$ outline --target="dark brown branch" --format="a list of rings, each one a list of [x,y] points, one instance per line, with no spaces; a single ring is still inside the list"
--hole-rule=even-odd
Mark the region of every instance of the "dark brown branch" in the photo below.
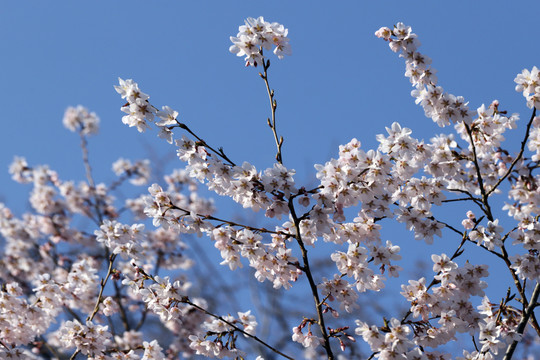
[[[303,264],[302,269],[305,273],[309,283],[315,304],[318,318],[318,324],[322,334],[324,342],[323,346],[325,349],[329,360],[333,360],[334,358],[324,320],[322,305],[319,296],[317,286],[313,278],[309,263],[308,254],[301,237],[300,222],[296,214],[293,202],[289,200],[288,204],[291,215],[293,219],[296,231],[296,235],[295,238],[301,250]]]
[[[203,139],[198,136],[185,124],[177,121],[178,127],[179,127],[185,130],[190,134],[196,138],[205,148],[207,148],[226,161],[232,166],[236,166],[236,164],[231,160],[227,157],[222,148],[220,148],[217,150],[215,149],[211,146],[206,143]]]
[[[191,302],[188,297],[183,297],[181,302],[189,305],[203,312],[208,315],[217,319],[223,322],[232,327],[237,331],[248,337],[249,337],[258,342],[262,345],[268,348],[274,352],[290,360],[294,360],[295,359],[283,353],[277,349],[273,347],[257,337],[244,331],[245,330],[241,329],[234,324],[226,320],[222,317],[214,314],[199,306]]]
[[[235,226],[244,228],[250,230],[263,233],[267,233],[281,235],[289,237],[294,236],[284,232],[278,232],[270,230],[263,228],[259,228],[253,227],[222,219],[209,215],[196,214],[196,216],[200,217],[204,220],[218,221],[231,226]],[[169,209],[173,209],[183,211],[187,214],[190,214],[190,211],[176,206],[177,205],[171,205]]]
[[[527,324],[534,313],[535,306],[540,294],[540,283],[537,283],[534,290],[529,303],[522,316],[522,318],[516,330],[517,334],[523,335]],[[519,341],[515,339],[508,347],[503,360],[509,360],[511,359]]]
[[[477,154],[473,136],[471,128],[467,123],[463,122],[463,124],[469,136],[470,141],[473,153],[473,161],[476,171],[477,175],[478,183],[482,197],[482,201],[486,215],[489,221],[493,221],[494,220],[488,200],[488,196],[484,186]]]

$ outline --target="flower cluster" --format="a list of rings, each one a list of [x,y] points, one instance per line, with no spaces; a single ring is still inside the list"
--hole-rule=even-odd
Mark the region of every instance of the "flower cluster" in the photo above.
[[[375,35],[389,42],[390,49],[395,52],[401,52],[400,57],[404,58],[406,62],[406,70],[405,74],[416,88],[411,94],[416,98],[416,103],[421,105],[424,109],[426,116],[433,119],[438,125],[442,127],[450,124],[450,119],[454,122],[462,121],[469,122],[471,118],[471,114],[463,97],[444,92],[443,88],[437,85],[436,71],[430,66],[431,62],[430,58],[420,53],[417,49],[420,43],[410,27],[398,22],[392,29],[385,27],[378,30]]]
[[[540,109],[540,71],[535,65],[531,71],[524,69],[521,74],[518,74],[514,81],[516,82],[516,91],[522,92],[527,101],[527,105],[529,108],[533,108]]]
[[[245,353],[236,348],[235,341],[231,336],[239,325],[245,333],[244,336],[253,335],[256,329],[257,323],[254,316],[248,312],[238,312],[238,320],[230,315],[217,319],[209,319],[202,324],[202,328],[206,331],[206,334],[192,335],[189,338],[190,342],[190,347],[199,355],[222,358],[225,357],[232,357],[245,356]],[[214,341],[208,338],[215,336]],[[224,345],[223,339],[227,339]]]
[[[145,160],[137,161],[133,165],[129,159],[119,158],[112,166],[114,173],[119,176],[124,175],[130,178],[130,183],[137,186],[143,185],[147,183],[151,174],[150,165],[150,161],[146,159]]]
[[[92,321],[87,321],[85,325],[76,320],[72,321],[67,321],[62,325],[58,334],[59,340],[66,348],[75,347],[83,354],[92,356],[104,353],[110,340],[111,335],[108,331],[108,326],[94,325]]]
[[[65,112],[63,122],[64,126],[68,129],[73,132],[80,132],[84,135],[92,135],[97,133],[99,128],[99,118],[94,112],[90,112],[83,106],[80,105],[76,107],[69,107]]]
[[[119,223],[116,221],[104,220],[103,225],[100,226],[100,230],[95,230],[96,241],[105,244],[105,246],[111,250],[113,254],[119,254],[126,259],[130,258],[137,261],[142,255],[143,250],[140,242],[144,239],[144,224],[135,224],[130,226]]]
[[[121,177],[110,186],[83,182],[63,181],[57,173],[46,166],[30,166],[24,158],[16,157],[10,169],[13,179],[20,183],[33,185],[30,196],[32,211],[19,218],[4,205],[0,203],[0,233],[5,241],[0,265],[2,285],[0,291],[0,358],[50,358],[53,351],[63,357],[73,351],[87,355],[91,359],[164,359],[163,350],[156,341],[144,342],[142,338],[129,337],[131,323],[136,315],[142,313],[141,304],[167,304],[172,294],[153,290],[143,297],[139,291],[125,291],[129,285],[115,284],[116,290],[106,296],[106,283],[137,275],[131,263],[136,263],[147,271],[189,269],[194,263],[185,253],[186,245],[179,237],[179,233],[159,229],[148,232],[143,224],[127,225],[118,221],[121,211],[131,210],[135,217],[145,216],[143,212],[148,195],[128,200],[126,209],[120,210],[112,191],[128,181],[137,184],[145,183],[150,175],[149,161],[145,160],[134,162],[122,159],[114,164],[113,168]],[[172,353],[189,355],[194,353],[187,341],[189,335],[199,332],[201,320],[200,313],[184,308],[173,317],[162,321],[176,336],[168,351]],[[197,210],[211,209],[212,202],[196,196],[197,184],[178,169],[166,177],[170,197]],[[126,333],[113,328],[111,332],[102,323],[106,319],[123,318]],[[99,229],[92,233],[76,226],[85,217],[87,222],[95,223]],[[88,129],[82,125],[74,129],[84,136],[89,135]],[[190,283],[182,280],[180,292],[187,293]],[[109,275],[100,281],[100,273],[109,266]],[[51,325],[55,322],[63,323],[57,331],[51,331]],[[151,312],[161,319],[160,307],[155,307]],[[162,296],[152,300],[150,294]],[[90,319],[85,323],[81,320],[84,316]],[[122,255],[115,262],[116,254]],[[206,305],[201,299],[198,304]],[[187,196],[181,193],[189,190]],[[140,321],[141,327],[146,315]]]
[[[221,255],[224,260],[221,264],[227,264],[231,270],[242,267],[241,257],[248,259],[250,266],[256,270],[254,275],[257,280],[261,282],[268,280],[273,282],[274,288],[278,288],[283,287],[287,289],[291,287],[291,282],[296,281],[301,272],[294,264],[298,264],[298,259],[292,255],[292,249],[285,249],[285,243],[283,238],[279,236],[274,236],[272,243],[266,244],[262,242],[262,236],[254,233],[246,229],[235,231],[231,228],[221,228],[213,230],[210,238],[215,241],[215,247],[220,250]]]
[[[433,269],[437,274],[434,279],[440,282],[440,286],[433,288],[433,293],[428,292],[431,285],[427,286],[425,277],[418,280],[409,280],[409,285],[402,285],[402,294],[411,304],[410,313],[415,317],[421,317],[420,321],[408,322],[409,326],[404,325],[404,320],[393,319],[384,327],[380,328],[361,321],[357,321],[356,335],[361,335],[380,359],[395,357],[408,358],[426,358],[447,358],[438,352],[428,352],[422,349],[426,347],[435,348],[454,339],[456,333],[473,332],[477,330],[481,315],[475,311],[470,301],[471,296],[481,296],[487,284],[479,279],[488,275],[485,266],[475,266],[468,264],[460,268],[444,254],[431,256],[434,263]],[[438,319],[436,324],[430,323],[429,319]]]
[[[131,127],[137,127],[139,132],[143,132],[149,128],[148,122],[153,122],[157,116],[160,120],[154,123],[160,127],[160,131],[159,136],[165,139],[172,144],[172,135],[170,127],[178,124],[177,119],[179,113],[166,106],[159,110],[152,106],[148,100],[149,96],[140,90],[137,83],[130,79],[126,80],[119,78],[119,85],[114,88],[127,102],[121,109],[126,115],[122,119],[123,123]]]
[[[502,227],[498,225],[499,221],[498,219],[494,221],[489,221],[486,227],[482,226],[478,226],[475,230],[471,231],[469,236],[472,241],[476,241],[479,246],[484,245],[488,249],[493,251],[496,246],[499,247],[503,245],[501,233],[504,231]]]
[[[263,54],[263,49],[270,50],[275,46],[273,53],[281,59],[286,55],[291,55],[291,47],[287,38],[288,30],[282,25],[275,22],[269,24],[262,16],[256,19],[251,17],[246,19],[245,24],[239,27],[239,32],[236,37],[229,38],[233,44],[229,50],[238,56],[245,56],[246,66],[257,66],[263,63],[265,58]]]

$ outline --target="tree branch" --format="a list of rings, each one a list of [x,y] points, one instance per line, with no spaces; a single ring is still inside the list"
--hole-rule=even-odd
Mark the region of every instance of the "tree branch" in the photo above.
[[[269,98],[271,110],[271,120],[267,119],[269,126],[272,130],[277,149],[276,159],[280,165],[282,163],[282,156],[281,149],[283,142],[283,137],[278,137],[276,125],[276,115],[277,103],[274,97],[274,90],[271,90],[268,79],[268,69],[270,66],[270,60],[263,60],[263,68],[264,72],[263,74],[259,73],[259,74],[264,81]],[[262,48],[261,53],[262,55]]]
[[[523,314],[520,322],[516,330],[517,334],[523,335],[524,331],[529,320],[534,313],[535,306],[540,294],[540,281],[536,285],[530,300],[530,302]],[[509,360],[511,359],[519,341],[515,339],[508,347],[505,354],[503,360]]]
[[[496,189],[509,175],[512,171],[514,167],[517,163],[522,157],[528,138],[530,134],[530,129],[536,115],[536,108],[534,108],[530,119],[527,125],[525,135],[523,140],[521,144],[520,152],[512,162],[506,173],[502,176],[487,194],[487,196],[491,195]]]
[[[181,302],[189,305],[205,313],[206,314],[219,320],[234,328],[237,332],[238,331],[244,335],[251,338],[276,353],[290,360],[294,360],[295,359],[283,353],[277,349],[273,347],[257,337],[244,331],[244,330],[238,327],[234,324],[226,320],[222,317],[212,313],[201,307],[191,302],[188,297],[183,297]]]
[[[329,360],[335,359],[334,357],[329,340],[329,336],[327,332],[324,320],[323,311],[318,292],[317,286],[314,281],[310,267],[307,250],[304,245],[301,236],[300,225],[300,221],[297,216],[295,210],[292,200],[289,200],[288,204],[291,216],[292,216],[296,230],[296,235],[295,237],[301,250],[303,262],[302,270],[306,273],[314,300],[318,318],[318,324],[322,334],[324,342],[323,346],[325,349]]]

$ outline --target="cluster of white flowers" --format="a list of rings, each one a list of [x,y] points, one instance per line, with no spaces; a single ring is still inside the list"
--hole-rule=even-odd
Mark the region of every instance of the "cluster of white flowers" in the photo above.
[[[63,122],[64,126],[68,129],[73,132],[79,131],[82,135],[92,135],[97,133],[99,129],[99,117],[93,112],[90,113],[85,107],[79,105],[76,107],[69,107],[65,112]]]
[[[159,278],[161,277],[156,276],[153,283],[147,286],[143,283],[145,279],[141,277],[133,279],[126,278],[123,282],[124,284],[129,286],[133,292],[139,295],[146,304],[147,308],[151,310],[154,313],[160,316],[161,320],[165,322],[173,319],[177,319],[178,313],[177,309],[172,308],[171,305],[182,301],[183,297],[188,293],[187,291],[191,285],[190,283],[185,283],[178,280],[171,283],[169,277]]]
[[[27,343],[29,338],[39,334],[43,334],[59,311],[55,306],[53,309],[47,308],[43,308],[29,304],[27,300],[22,297],[24,293],[18,283],[13,282],[5,284],[5,290],[0,292],[0,337],[3,342],[16,346]]]
[[[518,74],[514,81],[516,82],[516,91],[522,92],[527,101],[527,106],[532,109],[533,108],[540,108],[540,71],[535,65],[531,71],[524,69],[521,74]]]
[[[142,255],[143,250],[140,242],[144,239],[144,224],[139,224],[127,225],[119,223],[116,221],[104,220],[103,225],[100,226],[100,230],[96,230],[95,233],[97,242],[103,243],[111,250],[113,254],[120,254],[125,259],[130,258],[137,261]]]
[[[229,38],[233,44],[229,50],[238,56],[245,56],[246,66],[257,66],[263,63],[265,58],[263,54],[263,49],[270,50],[275,46],[273,53],[281,59],[286,55],[291,55],[291,47],[287,38],[288,30],[281,24],[275,22],[270,24],[262,16],[256,19],[254,18],[247,18],[245,25],[239,26],[239,32],[236,37]]]
[[[438,125],[442,127],[450,124],[450,119],[454,122],[462,121],[469,122],[471,118],[471,114],[463,97],[445,93],[442,87],[437,86],[437,78],[435,75],[436,71],[430,66],[431,62],[430,58],[420,53],[417,49],[420,44],[416,34],[412,33],[412,28],[401,23],[397,23],[392,30],[384,26],[376,32],[376,36],[388,41],[391,49],[395,52],[401,52],[400,57],[404,58],[406,62],[406,70],[405,74],[417,89],[411,93],[416,99],[416,103],[421,105],[424,109],[426,116],[433,119]]]
[[[248,259],[250,266],[257,270],[254,275],[257,280],[261,282],[268,280],[273,282],[274,288],[278,288],[283,287],[287,289],[292,286],[291,282],[295,282],[301,273],[294,264],[298,263],[298,259],[292,255],[292,250],[285,248],[285,240],[280,236],[273,236],[273,243],[266,244],[262,242],[262,236],[246,229],[235,231],[230,228],[220,228],[213,231],[209,238],[215,241],[215,247],[220,250],[221,255],[224,260],[221,264],[227,264],[232,271],[238,267],[242,267],[240,260],[241,257]]]
[[[497,247],[501,247],[503,244],[501,235],[503,231],[502,227],[498,225],[499,220],[497,219],[494,221],[488,221],[487,227],[479,225],[476,229],[471,231],[469,235],[472,241],[476,241],[479,245],[483,245],[490,250],[494,250],[496,246]]]
[[[238,320],[231,315],[225,316],[220,319],[208,319],[202,324],[202,328],[206,331],[206,335],[202,337],[202,334],[189,336],[190,346],[198,355],[221,358],[226,357],[244,357],[245,353],[236,348],[234,339],[231,341],[230,335],[234,333],[235,329],[230,324],[239,327],[247,334],[254,335],[257,326],[257,322],[254,316],[248,312],[238,312]],[[208,339],[210,334],[216,337],[212,340]],[[223,340],[224,338],[227,339],[224,345]],[[244,334],[245,338],[248,336]]]
[[[433,270],[438,274],[434,278],[441,284],[430,292],[424,277],[419,280],[409,280],[409,285],[402,285],[402,294],[411,304],[410,312],[415,317],[421,317],[420,321],[408,321],[406,326],[403,320],[392,319],[389,324],[382,328],[357,320],[356,334],[361,335],[380,359],[400,358],[407,359],[449,359],[448,354],[422,350],[427,347],[434,348],[452,341],[457,333],[473,333],[477,331],[481,315],[475,311],[470,301],[470,296],[481,296],[487,284],[479,279],[488,275],[485,266],[475,266],[468,264],[460,268],[444,254],[431,256],[434,263]],[[439,319],[437,324],[429,324],[428,319]]]
[[[122,119],[123,123],[131,127],[136,126],[139,132],[145,131],[148,127],[146,121],[153,121],[156,113],[156,109],[152,107],[148,101],[149,96],[141,91],[136,83],[129,79],[125,80],[119,78],[120,86],[115,86],[115,90],[121,95],[123,99],[126,99],[127,103],[122,107],[122,111],[127,114]]]
[[[104,353],[109,344],[111,335],[108,331],[108,326],[95,325],[92,321],[87,321],[85,325],[76,320],[64,322],[61,327],[57,335],[61,343],[67,348],[74,347],[83,354],[92,356]]]
[[[148,100],[149,96],[141,91],[136,83],[132,79],[124,80],[119,77],[119,85],[114,88],[127,102],[121,109],[126,115],[122,119],[123,123],[131,127],[137,127],[139,132],[143,132],[149,127],[148,122],[154,122],[156,115],[160,120],[154,123],[160,127],[160,131],[159,136],[165,139],[172,144],[172,135],[170,127],[178,124],[177,119],[179,113],[165,105],[161,111],[152,106]]]
[[[130,291],[127,295],[104,296],[98,301],[99,287],[103,286],[98,277],[109,254],[121,254],[111,275],[116,282],[122,273],[136,275],[131,262],[137,262],[146,272],[156,268],[186,269],[193,265],[193,261],[185,255],[186,244],[179,239],[179,233],[163,230],[147,231],[142,224],[126,225],[117,221],[120,212],[111,193],[113,188],[102,184],[91,186],[83,181],[77,186],[71,181],[62,181],[57,173],[46,166],[31,167],[24,158],[17,157],[9,169],[15,181],[34,185],[31,191],[31,204],[34,211],[18,218],[4,205],[0,203],[0,233],[5,241],[0,266],[2,287],[0,291],[0,341],[5,347],[0,348],[0,357],[29,359],[47,357],[51,348],[65,355],[73,348],[93,359],[165,359],[156,341],[145,343],[141,339],[128,342],[114,332],[110,334],[100,323],[104,317],[123,317],[141,312],[139,301],[162,304],[169,301],[170,293],[162,292],[159,300],[149,301],[150,293],[143,299],[139,291]],[[169,318],[162,320],[179,339],[172,344],[169,351],[188,356],[195,351],[189,347],[188,336],[200,332],[201,316],[186,307],[176,314],[174,322]],[[197,184],[180,171],[176,171],[166,177],[171,198],[196,210],[212,212],[212,202],[196,195]],[[146,181],[150,173],[148,161],[140,161],[133,164],[128,160],[122,160],[112,167],[122,175],[113,185],[118,188],[124,181]],[[94,236],[72,225],[80,220],[75,216],[84,216],[100,225]],[[149,196],[128,200],[128,208],[137,216],[144,215],[145,202]],[[51,324],[64,318],[62,309],[71,314],[58,330],[51,332]],[[94,309],[98,309],[94,320],[84,324],[76,316],[93,313]],[[182,282],[182,291],[187,294],[188,282]],[[181,194],[182,190],[190,190],[187,195]],[[156,309],[152,309],[153,314],[161,315]],[[43,341],[47,341],[47,347],[43,347]],[[123,348],[117,353],[114,348]]]
[[[138,161],[133,164],[129,159],[119,158],[112,166],[113,172],[118,176],[124,175],[129,177],[130,181],[133,185],[140,186],[148,183],[150,176],[151,176],[150,161],[146,159]]]

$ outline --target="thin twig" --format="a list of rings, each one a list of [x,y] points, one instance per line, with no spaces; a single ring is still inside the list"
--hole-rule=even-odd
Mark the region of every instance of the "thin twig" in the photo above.
[[[113,270],[113,264],[116,257],[116,254],[114,254],[109,257],[109,263],[108,270],[107,274],[105,278],[101,280],[101,285],[96,304],[91,314],[91,315],[88,316],[87,321],[92,321],[95,316],[99,310],[99,307],[103,299],[103,292],[108,280],[112,274]]]
[[[75,358],[80,352],[80,350],[76,350],[72,356],[71,355],[70,360],[76,359]]]
[[[274,91],[270,87],[268,79],[268,69],[270,66],[270,60],[263,60],[263,73],[258,73],[264,81],[266,86],[267,93],[268,93],[271,110],[271,119],[267,119],[269,126],[272,130],[277,149],[276,159],[280,165],[282,163],[282,156],[281,149],[283,142],[283,137],[278,137],[276,125],[276,115],[277,103],[274,97]]]
[[[474,199],[468,198],[457,198],[455,199],[447,199],[440,201],[443,203],[455,202],[464,201],[475,201]]]
[[[242,329],[238,327],[234,324],[228,321],[222,317],[218,315],[214,314],[190,301],[188,297],[183,297],[181,302],[189,305],[205,313],[206,314],[219,320],[234,328],[237,332],[238,331],[244,335],[253,339],[274,352],[290,360],[294,360],[295,359],[283,353],[277,349],[255,336],[246,332]]]
[[[520,152],[512,162],[506,173],[500,178],[487,194],[487,196],[491,195],[496,189],[509,175],[512,171],[514,167],[521,158],[524,152],[525,147],[530,133],[530,129],[536,115],[536,108],[534,108],[530,119],[527,125],[525,135],[523,140],[521,144]]]
[[[231,226],[235,226],[244,228],[250,230],[263,233],[267,233],[286,236],[290,237],[294,235],[287,233],[281,231],[277,232],[263,228],[259,228],[253,227],[246,225],[240,224],[232,221],[221,219],[210,215],[194,214],[199,217],[200,217],[204,220],[218,221]],[[190,214],[190,211],[179,207],[175,205],[171,205],[169,209],[173,209],[183,211],[187,214]]]
[[[101,213],[100,206],[100,201],[98,196],[96,190],[95,182],[92,175],[92,169],[89,160],[89,155],[86,138],[83,133],[81,128],[81,130],[79,133],[81,141],[81,147],[86,176],[91,191],[94,198],[94,207],[97,217],[97,221],[90,216],[89,217],[93,220],[100,226],[103,222],[103,217]]]
[[[222,148],[220,148],[217,150],[213,148],[213,147],[209,145],[201,138],[197,135],[184,123],[178,122],[177,120],[178,127],[179,127],[185,130],[190,134],[196,138],[204,147],[210,150],[227,162],[232,166],[236,166],[236,164],[231,160],[227,157]]]

